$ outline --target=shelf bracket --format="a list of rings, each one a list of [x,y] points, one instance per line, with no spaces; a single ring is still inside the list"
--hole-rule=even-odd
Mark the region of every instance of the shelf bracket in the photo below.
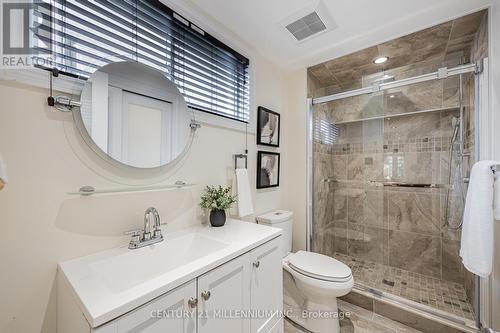
[[[439,68],[437,72],[437,78],[440,79],[444,79],[448,77],[448,68],[446,67],[441,67],[443,68]]]
[[[200,128],[201,128],[201,124],[198,122],[194,120],[193,119],[189,125],[191,129],[195,131]]]

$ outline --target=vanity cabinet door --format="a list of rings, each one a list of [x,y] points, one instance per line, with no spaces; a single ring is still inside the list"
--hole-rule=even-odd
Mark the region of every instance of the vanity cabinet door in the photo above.
[[[199,313],[198,322],[198,333],[249,333],[250,329],[250,320],[241,317],[239,311],[248,311],[250,307],[250,291],[249,254],[246,254],[226,263],[198,278],[198,309]]]
[[[182,333],[196,333],[196,314],[189,305],[189,300],[196,297],[196,281],[194,280],[182,286],[181,286],[125,315],[111,322],[93,330],[93,333],[167,333],[171,332]]]
[[[253,316],[251,320],[251,333],[265,333],[270,331],[275,325],[280,318],[279,317],[283,308],[282,263],[282,237],[280,236],[251,251],[250,253],[251,261],[251,307],[254,313],[262,312],[257,316]]]

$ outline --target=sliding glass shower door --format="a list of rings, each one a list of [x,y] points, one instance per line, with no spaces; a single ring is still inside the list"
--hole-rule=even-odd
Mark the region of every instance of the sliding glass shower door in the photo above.
[[[365,93],[343,98],[334,98],[324,102],[319,98],[315,102],[312,113],[312,187],[311,250],[336,258],[349,265],[353,271],[357,288],[369,288],[449,314],[473,325],[474,277],[465,270],[458,255],[462,212],[466,190],[463,179],[468,177],[468,171],[474,159],[474,74],[467,73],[419,83],[399,85],[378,91]]]

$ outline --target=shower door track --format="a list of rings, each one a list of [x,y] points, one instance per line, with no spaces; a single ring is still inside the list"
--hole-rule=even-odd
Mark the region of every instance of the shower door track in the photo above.
[[[375,84],[371,86],[344,92],[322,97],[314,98],[312,100],[312,104],[315,105],[329,102],[350,97],[373,93],[404,86],[419,83],[440,79],[444,79],[448,77],[477,71],[477,64],[467,64],[451,68],[444,67],[437,70],[439,71],[426,74],[385,83]]]
[[[452,314],[444,313],[438,310],[433,309],[428,306],[400,297],[394,295],[359,283],[355,283],[353,290],[360,292],[368,293],[377,298],[381,300],[391,301],[401,305],[404,305],[416,310],[424,312],[428,314],[453,323],[467,329],[476,330],[478,329],[473,321],[467,321],[461,318],[458,318]]]

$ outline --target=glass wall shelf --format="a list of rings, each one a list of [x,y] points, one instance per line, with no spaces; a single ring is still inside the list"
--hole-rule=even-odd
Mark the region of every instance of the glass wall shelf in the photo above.
[[[67,195],[72,195],[89,196],[99,194],[127,193],[136,192],[161,191],[168,190],[173,190],[189,188],[196,186],[196,184],[189,184],[182,181],[178,181],[173,184],[162,185],[144,186],[132,186],[120,188],[109,188],[97,189],[91,186],[85,186],[81,187],[78,191],[72,192],[68,192]]]

